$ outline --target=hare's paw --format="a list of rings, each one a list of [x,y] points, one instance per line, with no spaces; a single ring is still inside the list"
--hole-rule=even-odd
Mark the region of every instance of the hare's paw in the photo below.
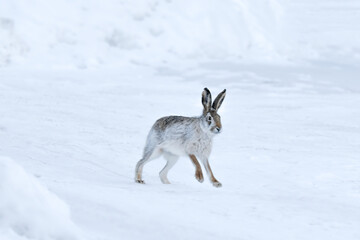
[[[141,184],[145,184],[145,182],[144,181],[140,179],[136,179],[135,182]]]
[[[169,180],[167,179],[161,179],[161,182],[164,184],[171,184]]]
[[[195,177],[201,184],[204,180],[203,173],[201,171],[197,171],[195,174]]]
[[[216,181],[212,183],[214,187],[215,187],[219,188],[223,186],[222,185],[220,182]]]

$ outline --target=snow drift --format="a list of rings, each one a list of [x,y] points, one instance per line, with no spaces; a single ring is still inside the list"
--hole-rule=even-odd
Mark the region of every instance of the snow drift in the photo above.
[[[0,66],[15,65],[29,68],[88,68],[102,66],[118,67],[125,63],[157,66],[175,61],[204,60],[214,59],[221,60],[271,61],[295,59],[324,58],[340,56],[360,57],[359,37],[360,33],[354,22],[360,22],[359,5],[357,1],[340,2],[335,0],[319,0],[316,4],[312,1],[262,0],[240,0],[206,1],[152,0],[130,1],[109,0],[105,2],[96,0],[64,1],[54,1],[34,0],[30,1],[16,0],[10,1],[0,0]]]
[[[147,64],[162,63],[174,59],[222,59],[232,57],[238,58],[256,56],[262,58],[276,55],[274,43],[277,31],[278,22],[281,15],[280,5],[274,0],[248,1],[173,1],[167,0],[157,1],[122,1],[112,0],[104,2],[94,0],[86,1],[45,1],[41,0],[25,1],[20,0],[8,1],[0,0],[0,65],[7,65],[13,62],[35,67],[51,66],[61,68],[84,68],[106,64],[110,65],[126,62]]]
[[[26,173],[22,167],[17,164],[12,160],[8,158],[0,157],[0,239],[6,240],[10,239],[19,240],[29,239],[44,240],[71,240],[78,239],[78,230],[70,218],[70,212],[68,206],[54,194],[50,192],[38,182],[36,178]]]

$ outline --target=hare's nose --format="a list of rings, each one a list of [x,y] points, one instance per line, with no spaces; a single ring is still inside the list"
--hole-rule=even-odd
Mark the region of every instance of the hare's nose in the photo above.
[[[222,128],[217,127],[216,126],[216,129],[219,133],[221,129]]]

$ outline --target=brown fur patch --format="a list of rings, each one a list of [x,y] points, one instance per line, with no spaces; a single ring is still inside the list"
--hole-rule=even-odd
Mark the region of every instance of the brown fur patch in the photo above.
[[[204,178],[203,179],[203,174],[201,168],[201,167],[196,157],[194,156],[196,155],[189,155],[189,156],[193,163],[196,168],[195,176],[196,178],[199,182],[203,182]]]
[[[210,175],[211,182],[213,182],[214,184],[214,182],[218,183],[218,181],[214,176],[210,166],[208,162],[206,162],[206,168],[207,168]]]
[[[212,110],[211,112],[210,110],[210,113],[215,122],[215,127],[217,127],[221,129],[222,128],[221,119],[219,115],[218,115],[216,111]]]
[[[176,123],[181,124],[188,119],[188,117],[176,116],[167,116],[169,117],[164,117],[157,120],[154,127],[163,131],[168,127]]]

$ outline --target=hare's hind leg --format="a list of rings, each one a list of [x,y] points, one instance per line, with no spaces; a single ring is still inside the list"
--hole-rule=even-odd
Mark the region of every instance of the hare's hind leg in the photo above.
[[[164,157],[167,161],[167,162],[164,168],[160,171],[159,175],[162,182],[162,183],[166,184],[170,184],[170,183],[167,177],[168,172],[176,163],[179,157],[178,156],[168,152],[164,152]]]
[[[149,148],[144,151],[143,158],[137,163],[135,171],[135,182],[144,184],[145,183],[142,179],[142,173],[144,165],[148,162],[160,156],[162,152],[161,149],[155,148]]]
[[[199,163],[195,155],[190,154],[189,156],[196,169],[195,176],[195,177],[201,184],[204,180],[203,175],[200,164]]]

